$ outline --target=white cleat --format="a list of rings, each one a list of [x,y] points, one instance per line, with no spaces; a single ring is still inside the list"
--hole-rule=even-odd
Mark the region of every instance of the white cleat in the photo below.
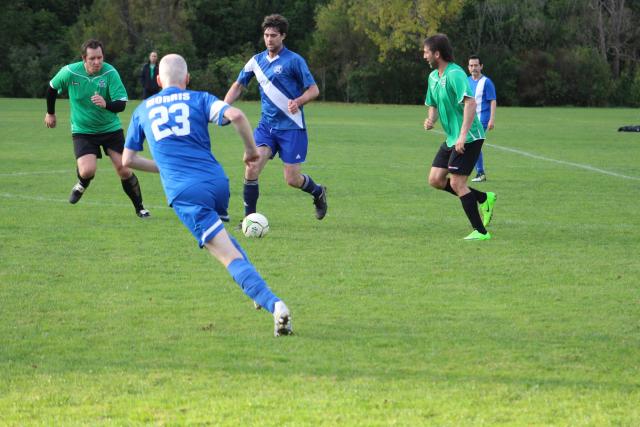
[[[293,335],[291,320],[291,315],[289,311],[284,302],[278,301],[275,305],[273,314],[274,318],[274,336],[276,337],[284,335]]]

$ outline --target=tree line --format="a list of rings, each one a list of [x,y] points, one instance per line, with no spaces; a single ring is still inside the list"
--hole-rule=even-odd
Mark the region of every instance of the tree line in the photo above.
[[[531,106],[571,105],[582,106],[640,106],[640,0],[213,0],[14,0],[4,5],[0,23],[0,97],[42,97],[49,80],[61,66],[80,59],[80,45],[88,38],[98,38],[104,43],[106,60],[118,69],[131,99],[140,95],[139,73],[151,49],[163,54],[177,52],[187,59],[192,77],[190,87],[223,96],[250,56],[264,49],[260,25],[264,16],[279,12],[290,20],[290,29],[284,44],[306,58],[321,90],[321,99],[329,101],[371,103],[419,104],[424,101],[426,77],[430,70],[422,57],[422,39],[438,31],[448,34],[452,42],[457,62],[464,67],[469,54],[479,54],[484,64],[484,72],[494,80],[500,105]],[[257,86],[252,85],[246,98],[258,98]]]

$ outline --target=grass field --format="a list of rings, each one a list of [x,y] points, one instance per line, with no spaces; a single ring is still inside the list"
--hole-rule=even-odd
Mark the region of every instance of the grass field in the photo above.
[[[271,163],[261,177],[260,210],[271,220],[270,236],[251,241],[234,232],[274,291],[286,301],[293,313],[294,337],[273,338],[271,316],[255,310],[221,266],[202,250],[166,205],[157,175],[138,173],[151,220],[138,220],[108,160],[102,159],[91,187],[77,206],[66,202],[75,177],[67,101],[58,101],[58,129],[44,128],[44,100],[0,100],[0,425],[241,425],[484,426],[503,425],[640,426],[640,134],[618,134],[617,126],[640,123],[637,109],[546,109],[498,108],[497,127],[490,133],[484,150],[488,181],[476,186],[499,194],[490,242],[463,242],[470,229],[458,199],[427,187],[426,174],[443,134],[423,131],[424,107],[312,104],[306,110],[311,144],[305,171],[329,189],[329,213],[323,222],[315,220],[310,197],[285,186],[279,159]],[[212,128],[214,151],[230,175],[232,224],[242,217],[242,153],[240,141],[229,128]],[[258,103],[239,104],[257,124]],[[121,115],[126,130],[134,104]]]

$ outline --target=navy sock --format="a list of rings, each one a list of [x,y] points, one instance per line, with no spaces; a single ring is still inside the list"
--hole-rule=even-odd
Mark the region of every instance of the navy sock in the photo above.
[[[244,199],[245,215],[246,216],[257,211],[257,203],[259,196],[259,187],[258,180],[251,180],[245,179],[244,182],[243,195]]]
[[[478,209],[477,204],[477,200],[473,192],[470,192],[460,198],[463,208],[467,217],[473,228],[483,234],[488,233],[482,222]]]
[[[303,174],[304,181],[301,187],[301,190],[311,194],[312,195],[316,198],[320,196],[322,192],[322,188],[321,186],[316,184],[311,177],[305,174]]]
[[[227,267],[229,273],[247,296],[273,314],[275,304],[279,299],[273,294],[263,279],[252,264],[247,260],[238,258],[232,261]]]

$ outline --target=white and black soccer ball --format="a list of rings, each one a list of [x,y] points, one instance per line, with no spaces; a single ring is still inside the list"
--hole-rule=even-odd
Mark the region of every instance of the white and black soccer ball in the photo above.
[[[269,231],[269,224],[267,218],[263,215],[259,213],[253,213],[248,215],[243,219],[242,224],[242,230],[243,234],[247,237],[256,238],[260,238],[265,236]]]

